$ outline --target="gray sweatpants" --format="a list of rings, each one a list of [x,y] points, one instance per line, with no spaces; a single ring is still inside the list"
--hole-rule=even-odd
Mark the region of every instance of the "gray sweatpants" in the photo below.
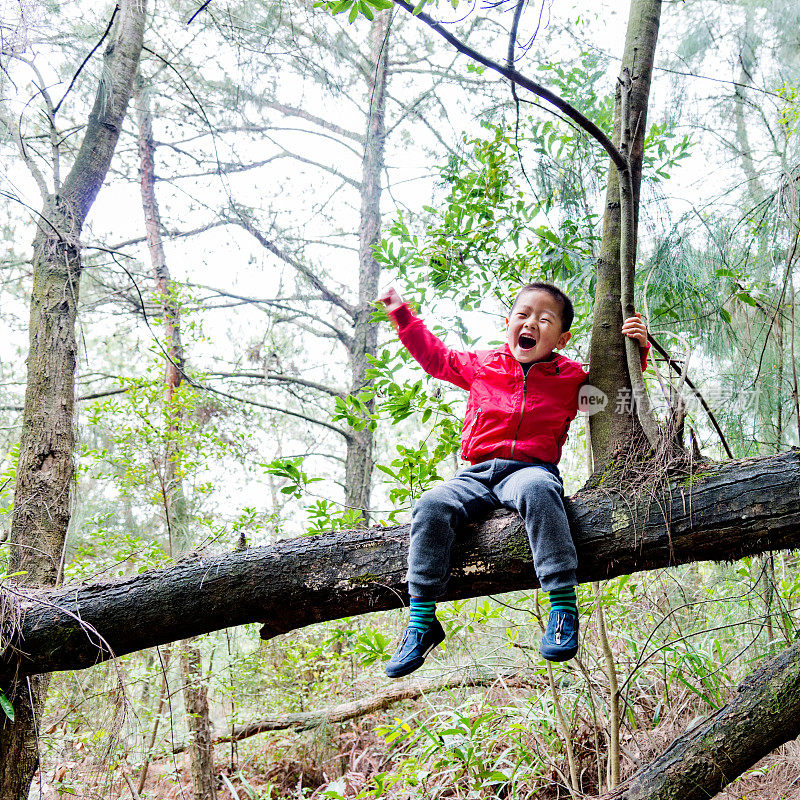
[[[462,469],[451,478],[422,494],[413,508],[407,575],[410,596],[434,601],[444,593],[449,575],[451,547],[457,527],[501,507],[517,510],[524,521],[533,557],[535,572],[542,588],[547,591],[576,585],[577,556],[563,503],[563,486],[557,466],[551,464],[495,459]]]

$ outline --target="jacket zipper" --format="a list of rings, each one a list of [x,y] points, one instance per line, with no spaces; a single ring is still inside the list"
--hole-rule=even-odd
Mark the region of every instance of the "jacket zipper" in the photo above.
[[[567,433],[570,424],[570,420],[568,417],[564,422],[558,441],[559,446],[562,446],[566,439]]]
[[[527,391],[527,378],[529,373],[533,366],[528,368],[528,372],[524,372],[523,387],[523,396],[519,422],[518,423],[512,443],[511,454],[511,460],[513,460],[519,433],[523,419],[526,405]]]
[[[482,410],[480,406],[476,410],[475,416],[470,426],[469,431],[464,440],[464,445],[462,449],[462,453],[467,452],[475,433]]]

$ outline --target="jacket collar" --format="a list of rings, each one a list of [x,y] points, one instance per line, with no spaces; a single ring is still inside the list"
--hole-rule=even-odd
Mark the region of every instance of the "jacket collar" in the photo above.
[[[534,363],[532,368],[538,366],[538,368],[546,374],[559,374],[565,361],[567,361],[566,357],[554,351],[547,359],[540,361]],[[498,352],[510,359],[516,364],[520,363],[513,356],[507,343],[500,348]]]

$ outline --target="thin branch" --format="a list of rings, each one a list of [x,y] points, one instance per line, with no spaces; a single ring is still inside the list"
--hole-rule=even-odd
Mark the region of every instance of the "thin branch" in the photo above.
[[[303,109],[271,101],[266,101],[259,97],[255,96],[250,96],[251,100],[263,106],[279,111],[284,115],[297,117],[305,120],[317,126],[359,143],[363,143],[363,136],[308,112]]]
[[[180,231],[162,231],[163,238],[177,239],[190,237],[205,232],[214,228],[231,224],[229,220],[225,219],[221,219],[190,230]],[[138,244],[146,242],[146,236],[142,236],[123,241],[105,248],[93,248],[87,245],[87,249],[101,249],[104,251],[114,251]]]
[[[619,170],[627,169],[627,161],[604,132],[593,122],[561,97],[523,75],[515,69],[502,65],[485,56],[453,35],[423,11],[414,14],[415,6],[405,0],[393,0],[393,2],[418,18],[441,36],[460,52],[468,57],[548,101],[579,125],[603,147]]]
[[[192,23],[197,16],[205,9],[211,4],[211,0],[206,0],[202,4],[189,19],[186,24],[188,25]]]
[[[344,398],[348,393],[344,390],[331,387],[312,381],[295,376],[272,372],[242,371],[236,372],[208,372],[204,373],[209,377],[251,379],[263,381],[274,381],[278,383],[286,383],[301,386],[312,389],[337,397]]]
[[[282,151],[285,156],[290,157],[302,163],[310,165],[322,170],[342,180],[356,189],[361,192],[361,183],[336,169],[323,163],[299,155],[284,147],[272,137],[265,135],[265,138]]]
[[[82,402],[126,393],[135,387],[132,385],[127,386],[110,390],[103,390],[83,395],[76,397],[76,402]]]
[[[286,263],[292,266],[306,278],[313,287],[319,291],[325,300],[343,309],[351,318],[355,318],[356,310],[340,296],[325,286],[313,270],[278,247],[275,243],[268,239],[253,225],[252,221],[240,213],[235,219],[230,219],[231,224],[237,224],[254,237],[263,247]]]
[[[61,106],[74,85],[82,70],[110,33],[117,14],[120,9],[120,5],[116,4],[106,29],[101,38],[88,54],[75,73],[67,89],[61,99],[56,105],[53,111],[53,118],[57,114]]]
[[[352,337],[347,336],[333,325],[325,320],[321,319],[316,320],[316,326],[299,321],[299,318],[303,318],[307,317],[307,311],[302,311],[290,308],[291,316],[276,316],[273,318],[276,323],[284,323],[291,324],[314,335],[319,337],[339,340],[349,350],[352,346]],[[330,328],[329,334],[318,329],[320,325]]]
[[[156,178],[160,182],[165,182],[171,185],[180,180],[193,179],[218,175],[238,174],[263,167],[279,159],[293,157],[290,153],[279,153],[259,161],[247,163],[232,162],[228,164],[219,163],[207,170],[191,173],[186,173]]]
[[[60,187],[60,164],[59,141],[55,121],[56,110],[53,105],[52,99],[46,87],[46,83],[43,76],[33,60],[17,55],[14,57],[23,62],[33,71],[38,81],[32,81],[44,101],[45,113],[48,123],[48,138],[50,143],[51,151],[53,178],[53,193],[58,194]]]
[[[718,422],[705,399],[699,390],[686,374],[683,378],[686,384],[692,391],[698,399],[702,407],[708,416],[711,423],[717,433],[719,438],[728,458],[732,459],[734,458],[726,439]],[[648,332],[648,339],[656,351],[663,356],[667,364],[675,371],[680,374],[681,370],[676,361],[672,359],[667,350]]]
[[[10,134],[12,139],[16,145],[22,159],[31,174],[39,189],[43,200],[47,199],[49,195],[46,182],[42,173],[29,155],[22,137],[20,124],[8,116],[0,109],[0,121]]]
[[[192,382],[192,385],[205,391],[239,402],[244,403],[279,413],[295,417],[300,419],[326,428],[338,434],[349,441],[352,437],[349,432],[330,423],[316,419],[307,415],[261,402],[227,393],[209,386]]]
[[[425,694],[475,686],[491,686],[498,682],[516,686],[523,685],[523,680],[516,674],[496,674],[457,674],[430,680],[413,680],[393,685],[376,694],[351,702],[338,705],[331,708],[283,715],[276,717],[262,719],[233,727],[231,732],[213,738],[213,744],[237,741],[266,732],[290,729],[297,731],[307,731],[327,724],[338,723],[383,710],[396,703],[419,698]],[[175,754],[185,751],[189,745],[181,743],[172,750]]]

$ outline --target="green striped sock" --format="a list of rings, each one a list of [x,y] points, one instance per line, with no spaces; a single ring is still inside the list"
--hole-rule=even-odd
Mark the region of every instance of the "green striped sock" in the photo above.
[[[436,602],[412,597],[410,600],[410,617],[408,626],[415,628],[424,632],[430,627],[435,616]]]
[[[549,597],[551,610],[556,609],[569,611],[576,615],[578,614],[577,599],[574,586],[553,590],[549,592]]]

